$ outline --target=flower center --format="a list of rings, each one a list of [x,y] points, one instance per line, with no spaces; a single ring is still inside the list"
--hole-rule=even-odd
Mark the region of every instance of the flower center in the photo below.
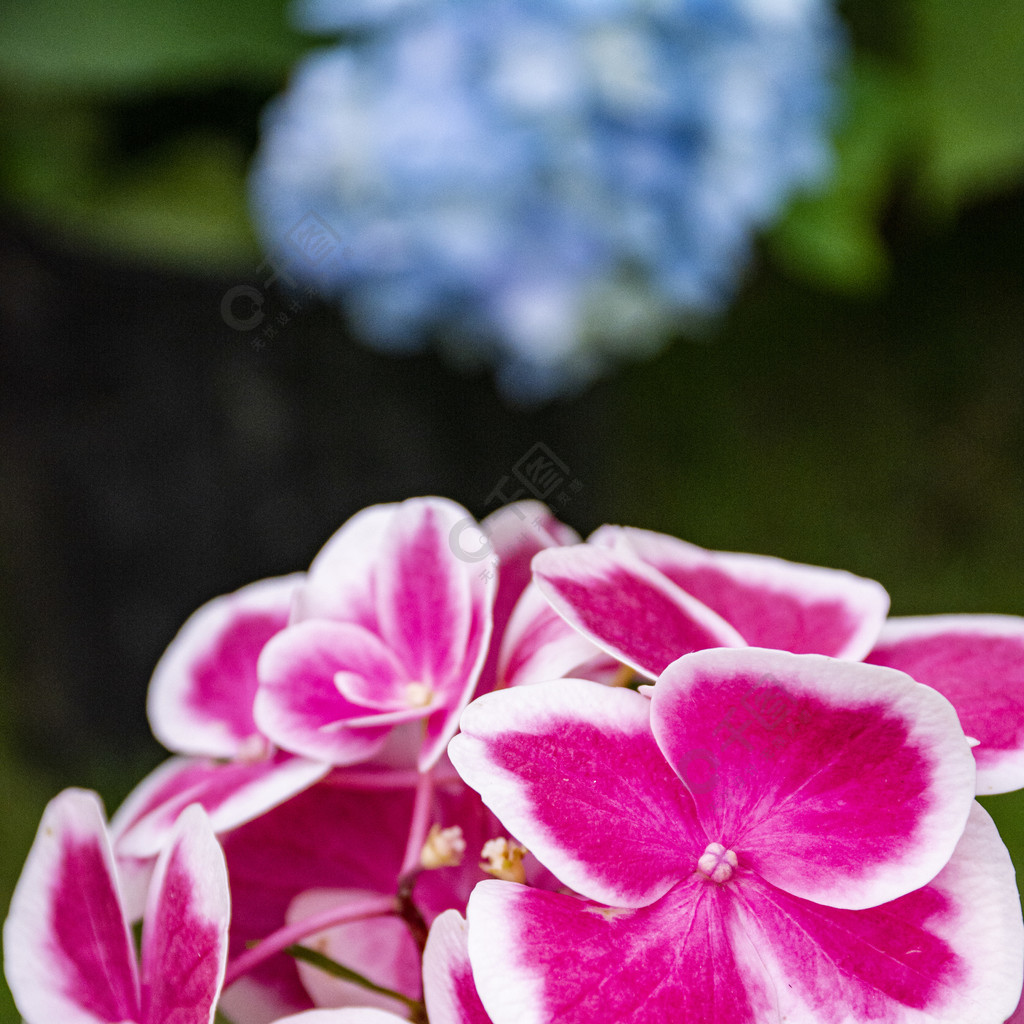
[[[466,848],[466,844],[461,827],[457,826],[444,828],[435,823],[430,829],[421,852],[420,859],[421,866],[426,870],[459,865]]]
[[[703,874],[710,880],[720,884],[728,881],[732,876],[738,864],[738,860],[734,851],[728,850],[720,843],[710,843],[699,859],[697,865],[697,871]]]
[[[267,758],[270,752],[270,744],[263,736],[255,733],[248,736],[241,742],[236,755],[237,760],[249,764],[254,764]]]
[[[418,682],[413,682],[406,685],[404,691],[404,697],[409,707],[426,707],[430,705],[434,696],[434,692],[428,685]]]
[[[526,880],[525,868],[522,862],[527,852],[526,848],[503,837],[497,837],[486,842],[481,852],[481,856],[484,862],[480,864],[481,869],[499,879],[516,882],[523,884]]]

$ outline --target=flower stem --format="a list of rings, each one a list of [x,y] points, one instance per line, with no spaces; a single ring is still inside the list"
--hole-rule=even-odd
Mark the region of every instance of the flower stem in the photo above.
[[[418,870],[400,879],[397,897],[399,908],[399,915],[406,924],[422,957],[425,948],[429,930],[424,918],[412,898],[413,889],[420,873]]]
[[[225,989],[254,968],[276,954],[285,950],[307,936],[333,926],[374,917],[402,914],[403,907],[395,897],[379,896],[341,904],[279,929],[239,956],[228,966],[224,983]]]
[[[414,1012],[422,1011],[423,1005],[421,1001],[409,997],[399,992],[377,984],[370,979],[315,950],[301,945],[293,945],[286,948],[284,952],[335,977],[358,985],[370,991],[401,1002]]]

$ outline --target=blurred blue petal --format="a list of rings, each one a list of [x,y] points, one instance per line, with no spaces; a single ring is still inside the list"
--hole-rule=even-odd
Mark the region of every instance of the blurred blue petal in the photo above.
[[[617,356],[649,351],[675,317],[716,311],[728,299],[748,258],[751,232],[771,218],[794,188],[820,177],[828,165],[827,118],[831,103],[830,73],[843,49],[841,30],[824,0],[306,0],[297,12],[305,27],[335,32],[359,29],[356,38],[308,57],[297,69],[289,90],[268,108],[251,181],[252,203],[269,250],[285,252],[296,224],[312,215],[339,240],[339,256],[298,270],[344,302],[362,336],[381,347],[410,348],[432,334],[451,350],[470,345],[496,363],[502,387],[520,398],[540,398],[584,384]]]

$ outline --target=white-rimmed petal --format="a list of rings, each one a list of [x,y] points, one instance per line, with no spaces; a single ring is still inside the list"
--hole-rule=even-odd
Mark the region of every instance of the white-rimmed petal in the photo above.
[[[497,590],[494,603],[492,641],[478,687],[478,693],[487,692],[504,682],[499,671],[499,649],[514,609],[531,581],[531,562],[534,555],[544,548],[579,543],[581,539],[576,532],[556,519],[547,507],[538,501],[526,500],[504,506],[486,518],[480,526],[490,542],[489,558],[480,562],[483,573],[497,560]]]
[[[505,882],[485,881],[476,886],[468,905],[470,959],[483,1006],[495,1024],[592,1024],[596,1021],[613,1021],[617,1024],[677,1024],[683,1022],[754,1024],[776,1021],[770,984],[754,948],[734,934],[731,893],[694,879],[681,883],[649,907],[625,910]]]
[[[143,929],[141,985],[144,1024],[211,1024],[226,966],[230,902],[225,859],[203,809],[193,804],[182,813],[168,844],[158,859],[150,888]]]
[[[112,1024],[141,1021],[139,986],[133,944],[122,907],[115,867],[100,800],[93,792],[69,788],[49,802],[11,902],[10,912],[3,929],[5,974],[16,1003],[27,1024]]]
[[[157,739],[173,752],[224,758],[241,756],[261,739],[251,713],[257,685],[256,664],[264,644],[287,624],[292,598],[304,577],[302,573],[263,580],[205,603],[187,620],[156,666],[149,690],[147,707],[150,724]]]
[[[562,617],[602,649],[652,679],[680,655],[711,647],[744,647],[747,643],[727,621],[629,552],[590,545],[543,550],[533,558],[534,581]]]
[[[966,830],[949,863],[928,886],[877,908],[858,911],[836,910],[787,896],[778,890],[750,888],[743,901],[742,922],[775,982],[781,1019],[796,1024],[859,1024],[867,1020],[896,1024],[1001,1024],[1015,1007],[1024,974],[1024,933],[1012,862],[988,814],[975,802]]]
[[[963,831],[974,797],[974,767],[970,749],[951,704],[937,692],[892,669],[812,655],[748,648],[700,651],[680,659],[664,672],[652,689],[651,727],[660,749],[692,791],[699,819],[709,838],[736,852],[740,865],[792,894],[833,907],[862,908],[884,903],[924,885],[946,865]]]
[[[879,583],[844,571],[793,562],[767,556],[707,550],[670,536],[638,528],[610,528],[603,529],[600,542],[629,550],[734,626],[750,646],[779,649],[799,653],[814,653],[856,660],[863,658],[876,640],[889,608],[889,596]]]
[[[468,952],[468,931],[466,922],[456,910],[449,910],[439,916],[431,927],[423,957],[423,974],[424,996],[431,1024],[492,1024],[481,1002],[474,980]]]
[[[693,802],[655,744],[649,726],[649,701],[635,692],[583,680],[568,679],[494,692],[477,699],[462,715],[460,734],[449,744],[449,756],[462,777],[475,789],[508,830],[560,879],[585,896],[621,906],[642,906],[662,895],[679,879],[684,851],[707,843],[695,819]]]
[[[1024,617],[996,615],[939,615],[889,619],[867,661],[899,669],[943,694],[955,706],[966,734],[980,741],[975,748],[978,794],[1004,793],[1024,787]]]
[[[152,859],[166,845],[181,812],[191,804],[197,803],[207,811],[215,832],[222,834],[258,817],[317,782],[330,771],[330,765],[279,752],[270,759],[252,763],[240,762],[227,763],[193,758],[170,758],[139,783],[112,818],[111,829],[118,858]]]
[[[365,508],[353,516],[334,533],[311,563],[306,582],[295,594],[290,621],[294,623],[311,619],[328,619],[351,622],[371,630],[377,630],[376,610],[373,591],[373,569],[387,541],[387,532],[398,504],[382,504]]]
[[[608,665],[619,663],[571,626],[556,612],[536,584],[531,583],[524,591],[509,620],[503,636],[498,664],[498,682],[507,686],[528,685],[537,682],[578,675],[574,670],[599,658]]]

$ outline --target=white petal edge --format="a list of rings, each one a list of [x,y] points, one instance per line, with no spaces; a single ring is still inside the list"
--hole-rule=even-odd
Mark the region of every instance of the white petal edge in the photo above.
[[[206,602],[187,619],[158,662],[150,683],[147,699],[147,715],[154,734],[161,744],[177,753],[229,758],[237,755],[239,746],[238,738],[223,724],[210,717],[189,712],[187,699],[193,665],[208,653],[234,618],[240,613],[287,611],[305,575],[298,573],[261,580]]]

